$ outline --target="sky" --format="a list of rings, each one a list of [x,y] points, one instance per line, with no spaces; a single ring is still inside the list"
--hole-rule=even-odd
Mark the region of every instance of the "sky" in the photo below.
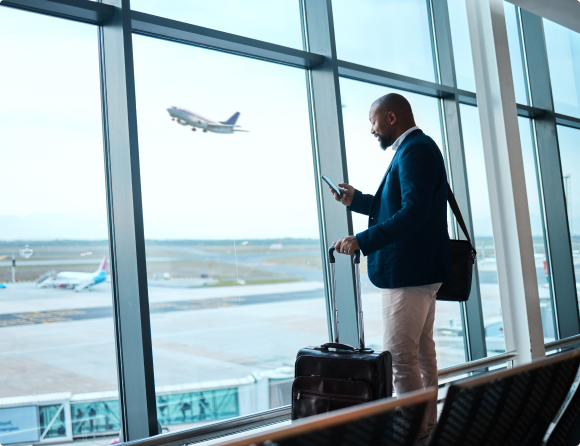
[[[303,45],[302,41],[301,20],[299,0],[213,0],[209,1],[195,0],[131,0],[131,7],[135,10],[205,27],[298,49],[302,49]]]
[[[75,238],[107,239],[107,231],[97,34],[96,27],[19,11],[8,8],[0,8],[0,59],[3,65],[0,74],[0,150],[2,162],[0,166],[3,189],[0,202],[0,239],[42,239]]]
[[[456,74],[458,88],[469,91],[475,91],[475,77],[466,6],[465,0],[448,0],[448,4]],[[515,94],[517,103],[528,104],[520,46],[520,41],[515,6],[504,0],[504,10],[512,70]]]
[[[134,51],[141,172],[146,238],[275,238],[279,237],[318,238],[318,228],[313,163],[305,76],[302,70],[140,36],[134,36]],[[236,110],[241,113],[237,123],[250,132],[230,135],[196,132],[172,122],[166,110],[170,106],[182,107],[217,121],[226,121]]]
[[[336,0],[332,1],[337,54],[339,59],[433,82],[436,81],[432,53],[426,0],[358,0],[354,2],[347,0]]]
[[[302,70],[140,36],[133,36],[145,232],[147,238],[170,239],[280,238],[284,237],[319,238],[305,76]],[[3,162],[0,168],[5,189],[0,202],[0,239],[107,239],[107,233],[97,34],[96,27],[0,7],[0,42],[0,55],[4,69],[0,71],[0,152]],[[434,80],[425,2],[421,0],[363,0],[355,7],[348,0],[333,1],[338,58],[428,80]],[[218,0],[211,2],[176,0],[132,0],[132,6],[139,10],[301,49],[300,13],[297,0]],[[350,182],[368,192],[374,192],[393,154],[381,150],[369,133],[368,107],[376,97],[394,90],[345,79],[340,80]],[[473,69],[464,0],[449,0],[459,88],[474,90]],[[570,56],[579,43],[578,35],[545,23],[552,78],[573,85],[575,67]],[[226,135],[194,132],[171,121],[165,109],[171,105],[183,107],[218,121],[228,119],[236,110],[241,113],[238,123],[251,132]],[[485,175],[479,163],[470,176],[476,233],[491,235]],[[411,102],[418,125],[442,147],[437,100],[404,92]],[[514,7],[506,3],[506,17],[517,101],[526,103]],[[476,160],[482,161],[480,128],[476,108],[464,107],[463,125],[466,148]],[[567,101],[571,114],[578,99],[572,95],[563,96],[555,87],[556,109]],[[568,39],[557,52],[552,42],[557,37]],[[356,231],[366,226],[364,217],[354,217]],[[522,146],[532,145],[529,132],[523,131]],[[531,204],[532,228],[540,209]],[[572,147],[577,139],[560,137]],[[534,169],[526,163],[526,176]]]
[[[545,19],[543,21],[548,58],[554,102],[556,112],[572,115],[576,117],[580,117],[580,34]]]

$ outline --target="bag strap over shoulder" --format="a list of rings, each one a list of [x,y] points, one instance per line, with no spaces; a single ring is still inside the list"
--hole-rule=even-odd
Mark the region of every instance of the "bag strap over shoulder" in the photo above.
[[[464,234],[469,242],[472,243],[470,237],[469,233],[466,226],[459,208],[453,193],[449,184],[447,182],[448,190],[448,202],[455,217]]]

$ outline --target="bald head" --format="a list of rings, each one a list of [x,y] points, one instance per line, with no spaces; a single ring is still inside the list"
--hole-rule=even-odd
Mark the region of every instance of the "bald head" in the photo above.
[[[379,139],[380,145],[383,150],[391,146],[401,134],[415,125],[414,118],[410,103],[404,96],[396,93],[390,93],[375,100],[371,106],[369,113],[369,118],[372,124],[371,133]]]
[[[394,93],[390,93],[375,100],[371,106],[371,111],[376,110],[381,114],[385,114],[391,111],[400,117],[398,119],[409,118],[414,119],[410,103],[408,101],[404,96]]]

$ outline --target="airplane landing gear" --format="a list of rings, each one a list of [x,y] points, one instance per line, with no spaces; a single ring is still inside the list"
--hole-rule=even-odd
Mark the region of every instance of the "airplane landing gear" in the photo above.
[[[207,129],[204,129],[203,132],[206,133],[207,133]]]
[[[195,131],[198,130],[194,127],[193,126],[191,130],[193,131]]]
[[[174,121],[175,121],[175,118],[172,117],[171,120]]]

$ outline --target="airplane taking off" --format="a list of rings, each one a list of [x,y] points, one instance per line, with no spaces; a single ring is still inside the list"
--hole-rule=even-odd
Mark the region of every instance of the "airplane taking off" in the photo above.
[[[239,112],[234,113],[227,121],[220,122],[216,122],[184,109],[173,106],[167,109],[173,121],[177,121],[179,124],[192,127],[192,131],[196,131],[199,127],[205,132],[209,131],[215,133],[231,134],[235,132],[248,132],[248,130],[239,129],[240,125],[235,125],[240,114]]]
[[[72,288],[76,292],[87,290],[92,286],[105,281],[106,279],[107,256],[104,256],[98,269],[94,273],[72,272],[62,272],[54,276],[52,274],[37,283],[37,288],[57,287],[61,288]]]

